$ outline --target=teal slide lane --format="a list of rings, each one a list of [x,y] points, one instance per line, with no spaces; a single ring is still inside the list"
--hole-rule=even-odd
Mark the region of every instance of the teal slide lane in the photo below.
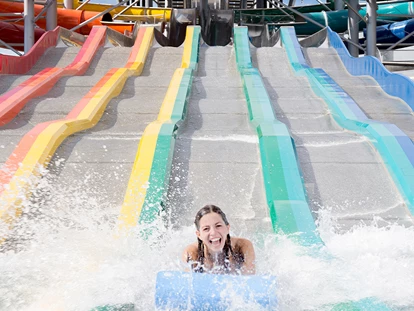
[[[178,92],[176,96],[172,112],[169,120],[163,123],[159,132],[154,154],[153,162],[149,179],[149,184],[152,186],[148,188],[147,193],[139,220],[139,224],[151,224],[158,216],[163,203],[168,185],[171,168],[172,158],[175,145],[175,134],[186,115],[188,102],[192,86],[194,71],[197,70],[201,27],[199,26],[191,26],[194,28],[191,40],[191,52],[190,56],[189,67],[184,69],[183,75],[181,79]]]
[[[298,75],[303,75],[307,77],[314,92],[326,102],[330,108],[333,116],[338,124],[344,128],[359,133],[368,137],[378,150],[406,204],[412,215],[414,215],[414,146],[412,141],[395,125],[369,119],[348,94],[335,83],[322,69],[309,67],[306,62],[296,36],[294,28],[290,27],[281,28],[281,35],[282,43],[288,54],[292,67]]]
[[[376,57],[371,56],[357,57],[359,58],[352,57],[337,33],[333,31],[328,27],[328,37],[330,45],[336,50],[342,61],[349,73],[356,76],[363,75],[368,75],[374,78],[385,92],[390,95],[398,97],[404,101],[414,110],[414,82],[407,77],[394,73],[389,72]]]
[[[304,245],[324,244],[316,232],[316,227],[308,204],[300,169],[298,164],[294,142],[286,126],[276,119],[270,100],[258,70],[252,66],[247,27],[234,27],[234,41],[237,64],[241,77],[248,107],[249,117],[252,127],[256,130],[259,140],[259,145],[267,202],[274,232],[281,231],[294,237]]]

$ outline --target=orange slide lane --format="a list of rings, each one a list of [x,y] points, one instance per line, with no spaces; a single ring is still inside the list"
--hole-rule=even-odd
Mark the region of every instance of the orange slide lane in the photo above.
[[[75,133],[95,126],[104,112],[109,101],[120,93],[127,79],[131,76],[141,74],[146,59],[153,40],[153,27],[142,27],[132,48],[127,64],[124,68],[111,68],[92,89],[83,97],[65,118],[38,124],[26,134],[2,167],[0,171],[0,223],[9,224],[10,228],[13,222],[21,213],[22,203],[25,197],[30,196],[31,190],[36,184],[40,173],[40,168],[46,166],[61,143],[69,136]],[[0,245],[6,239],[0,235]]]
[[[0,74],[24,74],[28,72],[45,52],[48,49],[57,45],[59,40],[62,40],[72,46],[82,46],[86,39],[83,35],[79,34],[58,26],[54,30],[45,32],[28,52],[21,56],[0,54]],[[0,39],[9,43],[10,34],[10,30],[15,28],[13,27],[23,27],[18,25],[0,22]]]
[[[83,75],[89,67],[90,63],[97,51],[105,42],[105,38],[107,27],[99,26],[93,28],[90,35],[74,60],[71,64],[64,68],[60,68],[56,67],[52,68],[46,68],[32,77],[22,83],[13,89],[0,96],[0,127],[8,123],[22,110],[26,103],[36,97],[47,94],[61,77],[75,75]]]

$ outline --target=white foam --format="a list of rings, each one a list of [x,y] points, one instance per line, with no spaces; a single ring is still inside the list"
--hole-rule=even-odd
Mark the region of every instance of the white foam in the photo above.
[[[192,223],[177,230],[173,230],[159,223],[158,230],[147,242],[141,238],[139,230],[134,231],[128,237],[114,238],[114,228],[120,207],[102,205],[101,194],[91,195],[86,191],[87,180],[84,185],[74,185],[66,189],[57,189],[45,183],[44,187],[55,197],[54,206],[46,209],[40,195],[26,207],[30,214],[25,215],[14,233],[24,239],[17,240],[13,246],[18,252],[11,250],[0,252],[0,310],[20,311],[47,310],[89,310],[99,305],[122,303],[135,303],[138,310],[153,310],[156,272],[163,270],[179,270],[183,268],[180,260],[181,252],[186,245],[196,241]],[[246,237],[252,239],[256,250],[258,274],[274,274],[278,280],[278,290],[276,294],[282,311],[323,310],[327,305],[370,297],[376,297],[396,308],[414,308],[414,297],[412,293],[414,282],[414,229],[395,225],[380,228],[375,225],[357,227],[342,235],[335,233],[335,222],[328,212],[319,215],[319,230],[326,245],[322,250],[313,250],[296,244],[285,236],[252,232],[246,233]],[[243,310],[243,303],[235,298],[231,310]],[[249,310],[260,310],[259,306],[249,305]],[[325,253],[333,254],[334,258],[329,260]],[[228,214],[230,219],[244,220]]]

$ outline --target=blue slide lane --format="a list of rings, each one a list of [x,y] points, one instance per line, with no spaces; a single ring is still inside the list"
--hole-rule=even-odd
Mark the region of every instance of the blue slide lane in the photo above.
[[[328,38],[331,46],[335,48],[343,63],[349,73],[355,76],[364,75],[368,75],[374,78],[385,92],[392,96],[398,97],[404,101],[414,110],[414,82],[407,77],[394,73],[389,72],[376,57],[368,56],[357,58],[351,56],[338,34],[327,27],[328,33]]]
[[[413,214],[413,187],[414,183],[413,164],[414,149],[412,141],[400,130],[394,125],[370,120],[353,100],[321,69],[310,68],[307,63],[304,57],[293,27],[284,27],[280,28],[282,44],[287,52],[290,63],[296,74],[307,77],[313,91],[327,103],[336,122],[346,129],[360,133],[369,137],[379,151],[385,161],[394,179],[404,194],[406,201],[410,203],[409,208]],[[331,311],[353,311],[357,310],[372,311],[385,311],[390,310],[388,306],[375,298],[370,297],[357,301],[341,303],[331,306]]]
[[[298,75],[303,75],[307,77],[314,92],[323,99],[329,106],[336,121],[340,125],[346,129],[359,133],[368,137],[375,146],[379,152],[412,215],[414,215],[414,146],[412,141],[395,125],[369,119],[365,114],[347,93],[324,71],[318,68],[310,68],[307,63],[304,57],[293,27],[282,27],[281,32],[282,44],[287,51],[292,67]]]

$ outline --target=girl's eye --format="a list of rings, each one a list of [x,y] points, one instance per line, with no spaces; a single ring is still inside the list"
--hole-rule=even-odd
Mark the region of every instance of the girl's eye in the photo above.
[[[208,231],[208,228],[204,228],[203,231]]]
[[[221,227],[220,223],[219,225],[216,225],[216,227]]]

